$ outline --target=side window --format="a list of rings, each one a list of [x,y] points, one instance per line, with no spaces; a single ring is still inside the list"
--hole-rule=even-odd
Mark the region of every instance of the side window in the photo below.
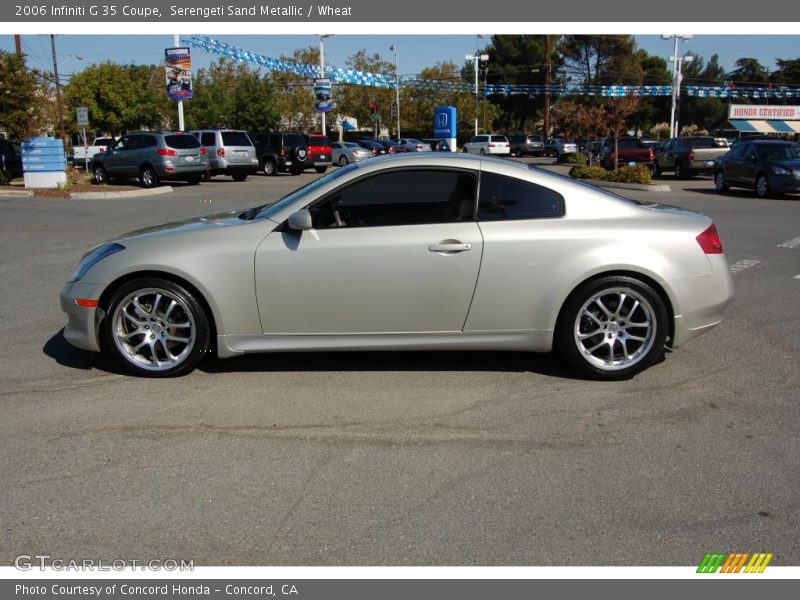
[[[203,132],[201,135],[201,144],[204,146],[216,146],[216,138],[214,132]]]
[[[371,227],[473,221],[477,176],[474,172],[439,169],[406,169],[365,177],[338,190],[310,209],[315,229],[345,227]]]
[[[132,145],[132,138],[128,136],[124,136],[119,139],[114,147],[114,150],[121,151],[130,150]]]
[[[743,150],[744,146],[743,144],[738,144],[732,148],[727,154],[728,158],[740,158]]]
[[[515,220],[563,217],[565,213],[565,206],[563,197],[553,190],[522,180],[484,171],[481,175],[478,214],[478,221]]]
[[[157,140],[154,136],[149,135],[143,136],[139,146],[136,147],[146,148],[150,148],[157,145]]]
[[[742,152],[745,160],[753,161],[756,157],[756,150],[753,144],[745,144]]]

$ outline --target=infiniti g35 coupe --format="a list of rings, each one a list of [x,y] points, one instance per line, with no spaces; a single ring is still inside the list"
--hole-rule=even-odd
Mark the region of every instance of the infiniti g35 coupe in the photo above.
[[[705,215],[669,206],[632,201],[557,175],[494,158],[438,153],[414,153],[351,164],[314,181],[273,204],[191,219],[128,233],[92,249],[81,260],[61,293],[61,307],[68,316],[64,337],[79,348],[110,353],[133,374],[159,377],[186,374],[210,351],[224,358],[252,352],[374,350],[504,350],[548,352],[555,348],[581,375],[599,379],[625,379],[652,365],[668,347],[677,347],[718,324],[734,290],[715,225]]]

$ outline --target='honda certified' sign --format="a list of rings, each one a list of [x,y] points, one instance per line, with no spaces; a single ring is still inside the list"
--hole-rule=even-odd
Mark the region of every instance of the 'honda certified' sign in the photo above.
[[[753,105],[748,105],[736,104],[730,106],[729,115],[729,119],[773,120],[800,120],[800,106]]]

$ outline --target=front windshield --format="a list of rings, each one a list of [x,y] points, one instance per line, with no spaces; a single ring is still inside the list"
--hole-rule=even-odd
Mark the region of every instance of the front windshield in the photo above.
[[[306,194],[310,194],[319,188],[351,172],[360,166],[356,163],[352,163],[344,167],[341,167],[332,172],[301,187],[274,203],[256,207],[247,212],[251,214],[250,218],[262,219],[270,217]]]

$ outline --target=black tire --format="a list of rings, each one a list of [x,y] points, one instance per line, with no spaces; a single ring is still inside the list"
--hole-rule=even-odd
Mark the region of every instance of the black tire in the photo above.
[[[664,302],[656,291],[643,281],[627,276],[607,276],[587,282],[573,292],[562,307],[555,333],[555,348],[581,374],[592,379],[603,380],[616,380],[629,378],[646,369],[663,355],[668,326],[668,313]],[[606,313],[600,310],[601,305],[605,307]],[[629,317],[637,320],[628,322]]]
[[[146,166],[141,169],[139,179],[140,184],[145,188],[152,188],[158,186],[159,182],[158,176],[153,168],[149,166]]]
[[[674,177],[677,179],[683,179],[685,176],[684,170],[680,161],[676,161],[674,167]]]
[[[719,192],[726,192],[730,189],[722,170],[718,170],[714,175],[715,189]]]
[[[462,152],[465,153],[469,153],[469,151],[467,147],[466,146],[462,148]]]
[[[316,172],[321,174],[326,172],[327,171],[327,167],[315,167],[315,170]]]
[[[109,178],[106,169],[100,164],[96,164],[98,165],[94,165],[93,169],[94,183],[99,184],[108,183],[110,179]]]
[[[755,186],[755,190],[756,194],[759,198],[764,199],[770,198],[772,194],[769,186],[769,182],[767,177],[764,173],[757,175]]]
[[[248,177],[248,173],[244,172],[236,172],[231,175],[234,181],[241,182],[245,181]]]
[[[481,148],[479,153],[481,156],[485,155],[485,150],[482,148]]]
[[[202,178],[202,176],[194,176],[196,177],[192,177],[187,180],[188,185],[197,185],[201,182]]]
[[[652,172],[652,177],[659,177],[663,174],[662,173],[661,169],[657,161],[654,161]]]
[[[264,171],[265,175],[270,176],[275,176],[278,174],[278,170],[277,165],[274,160],[270,159],[266,159],[264,162]]]
[[[349,160],[346,155],[341,155],[338,164],[342,167],[347,166],[345,165],[349,164]]]
[[[523,157],[523,153],[521,149],[517,149],[514,154],[517,158],[521,158]]]
[[[192,371],[200,360],[209,353],[210,335],[210,325],[206,313],[198,299],[184,287],[169,280],[157,278],[141,278],[126,283],[112,295],[107,307],[107,315],[101,326],[101,341],[104,349],[112,354],[119,365],[128,372],[143,377],[170,377],[183,375]],[[139,313],[134,307],[132,298],[136,298],[143,312]],[[179,326],[185,318],[190,327]],[[173,301],[177,306],[168,308]],[[124,314],[131,315],[133,319],[126,318]],[[144,343],[140,351],[135,348]]]

